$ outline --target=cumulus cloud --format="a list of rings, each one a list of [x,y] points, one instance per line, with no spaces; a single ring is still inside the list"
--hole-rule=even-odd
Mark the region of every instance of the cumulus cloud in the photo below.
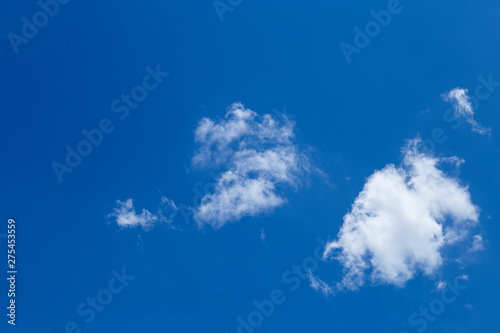
[[[166,197],[162,197],[157,213],[154,214],[144,208],[139,215],[136,211],[133,204],[133,199],[130,198],[125,201],[116,201],[117,205],[114,209],[113,212],[108,215],[109,218],[113,218],[120,227],[135,227],[140,226],[146,230],[151,229],[156,223],[165,223],[170,224],[178,209],[174,202]]]
[[[443,262],[443,251],[446,247],[468,238],[471,228],[478,224],[479,209],[472,203],[467,187],[460,185],[459,181],[449,176],[439,169],[440,164],[447,162],[461,163],[460,159],[441,159],[420,152],[418,148],[421,139],[413,139],[403,149],[404,159],[399,167],[391,164],[376,172],[367,179],[363,189],[355,200],[349,213],[344,216],[344,222],[336,240],[328,243],[325,248],[324,258],[334,258],[342,264],[344,273],[342,280],[333,286],[334,290],[354,290],[364,285],[368,280],[374,283],[402,286],[419,272],[428,275],[434,274]],[[315,281],[314,285],[324,290],[321,283]]]
[[[468,89],[457,87],[441,95],[444,100],[451,103],[453,107],[455,116],[456,116],[468,122],[472,127],[472,131],[473,131],[482,135],[489,135],[492,129],[484,127],[477,122],[474,118],[474,113],[471,101],[468,95]]]
[[[280,206],[286,202],[280,191],[283,185],[297,187],[300,183],[300,176],[308,172],[309,168],[309,160],[293,142],[294,136],[294,124],[284,116],[282,120],[278,120],[269,113],[261,117],[253,111],[244,107],[241,103],[234,103],[229,108],[225,118],[215,121],[204,117],[199,123],[195,131],[195,140],[200,146],[192,160],[194,166],[207,169],[222,169],[222,173],[216,182],[214,191],[202,198],[200,206],[194,209],[194,218],[200,226],[208,224],[217,229],[229,222],[236,221],[245,216],[254,216]]]

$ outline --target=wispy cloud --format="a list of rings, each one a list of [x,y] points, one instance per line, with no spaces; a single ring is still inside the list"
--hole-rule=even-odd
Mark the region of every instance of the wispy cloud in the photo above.
[[[472,131],[473,131],[482,135],[491,135],[491,128],[484,127],[480,124],[474,119],[474,113],[471,100],[468,94],[468,89],[457,87],[441,95],[444,100],[451,103],[453,107],[455,115],[469,123],[472,127]]]
[[[309,270],[307,275],[310,283],[310,286],[317,291],[319,291],[326,295],[334,294],[334,288],[324,281],[319,278],[313,274],[311,270]]]
[[[470,253],[480,251],[484,249],[485,247],[484,241],[482,236],[480,235],[475,235],[473,238],[473,242],[469,250]]]
[[[200,122],[195,132],[195,140],[200,146],[192,160],[194,166],[207,169],[217,169],[222,171],[216,182],[214,192],[204,196],[199,207],[195,208],[194,218],[200,226],[208,224],[217,229],[229,222],[236,221],[245,216],[255,216],[261,213],[267,212],[287,202],[280,191],[282,185],[297,187],[300,183],[300,176],[309,172],[309,160],[293,142],[294,134],[294,123],[285,117],[279,120],[269,114],[260,117],[257,113],[244,107],[241,103],[234,103],[229,108],[225,118],[215,121],[204,117]]]
[[[136,211],[133,204],[133,199],[130,198],[124,201],[117,200],[117,204],[112,213],[108,214],[108,218],[113,218],[119,226],[124,228],[129,227],[135,227],[140,226],[147,231],[159,223],[164,223],[171,224],[174,216],[176,215],[178,209],[174,202],[166,197],[162,197],[156,215],[145,209],[139,214]]]
[[[456,158],[441,159],[423,153],[418,150],[420,139],[413,139],[403,149],[404,159],[400,166],[388,165],[368,178],[362,191],[355,200],[350,212],[344,216],[344,222],[338,235],[338,239],[327,244],[324,253],[324,259],[331,257],[337,260],[344,266],[344,278],[334,286],[334,290],[354,290],[364,285],[368,278],[373,283],[378,283],[402,286],[418,272],[428,275],[432,274],[443,264],[442,252],[445,247],[465,239],[469,236],[470,229],[478,223],[479,208],[472,204],[467,187],[460,185],[459,181],[446,175],[437,165],[444,162],[454,162],[458,165],[463,161]],[[319,281],[315,286],[325,289]]]
[[[436,283],[436,290],[439,291],[440,291],[446,288],[447,284],[445,281],[440,281]]]

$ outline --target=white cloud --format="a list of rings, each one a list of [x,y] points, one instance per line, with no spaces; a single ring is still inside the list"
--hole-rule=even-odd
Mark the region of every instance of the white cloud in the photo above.
[[[439,281],[436,285],[436,290],[439,291],[440,291],[446,288],[447,284],[445,281]]]
[[[475,252],[483,250],[485,248],[484,241],[481,235],[475,235],[473,238],[473,242],[471,247],[469,248],[469,252]]]
[[[158,223],[166,223],[170,224],[178,209],[173,201],[165,197],[162,197],[157,213],[153,214],[144,208],[140,214],[136,213],[133,203],[133,199],[130,198],[125,201],[117,200],[117,205],[112,213],[108,215],[109,218],[113,218],[120,227],[133,227],[140,226],[146,230],[151,228]]]
[[[451,103],[455,112],[456,116],[468,122],[472,127],[472,131],[476,132],[482,135],[491,134],[491,128],[484,127],[477,122],[474,118],[474,113],[471,101],[468,95],[468,90],[463,88],[457,87],[441,95],[444,100]]]
[[[309,160],[292,142],[294,136],[293,132],[294,124],[285,117],[283,121],[279,121],[269,114],[259,117],[254,111],[247,109],[240,103],[235,103],[230,106],[225,118],[218,121],[205,118],[200,121],[195,132],[195,141],[201,145],[192,160],[193,165],[203,168],[220,168],[224,170],[216,182],[214,192],[204,196],[199,207],[195,208],[194,218],[200,226],[209,224],[216,229],[229,222],[236,221],[245,216],[255,216],[284,204],[286,200],[279,192],[281,185],[296,187],[300,182],[300,175],[309,172]]]
[[[241,103],[233,103],[228,109],[225,118],[218,121],[214,121],[208,118],[204,118],[200,121],[195,131],[195,141],[201,145],[192,160],[194,165],[204,167],[218,166],[228,161],[236,152],[245,150],[247,147],[279,144],[290,145],[294,136],[293,131],[294,124],[285,117],[284,125],[277,121],[272,115],[268,114],[264,115],[261,122],[257,113],[249,109],[245,109]]]
[[[419,272],[428,275],[434,274],[443,262],[442,252],[447,246],[465,239],[469,234],[470,229],[478,223],[479,209],[472,204],[467,187],[460,185],[457,179],[451,178],[438,168],[439,163],[452,161],[459,165],[460,159],[440,159],[423,153],[418,150],[420,139],[413,139],[403,148],[404,160],[400,166],[388,165],[368,178],[362,191],[355,200],[350,212],[344,216],[344,222],[338,235],[338,239],[327,244],[324,253],[324,258],[333,257],[344,266],[344,278],[334,286],[335,290],[356,289],[365,284],[368,278],[373,283],[378,283],[402,286]]]
[[[327,283],[312,274],[311,270],[310,269],[308,273],[308,277],[310,284],[310,286],[317,291],[321,291],[324,295],[334,294],[334,288]]]

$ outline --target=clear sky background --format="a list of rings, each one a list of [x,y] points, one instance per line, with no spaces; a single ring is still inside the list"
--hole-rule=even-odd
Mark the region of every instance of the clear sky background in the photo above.
[[[256,308],[253,302],[268,300],[273,289],[281,290],[283,303],[276,305],[273,312],[253,332],[418,332],[424,325],[410,325],[409,316],[441,296],[436,283],[467,275],[460,283],[468,287],[433,320],[427,320],[425,332],[498,332],[500,245],[499,167],[500,83],[480,92],[490,94],[474,106],[475,120],[492,129],[491,136],[474,133],[468,123],[457,128],[442,118],[451,106],[440,95],[456,87],[467,89],[472,98],[483,79],[500,82],[500,4],[494,1],[402,0],[390,23],[347,60],[339,46],[343,42],[354,45],[355,27],[363,28],[374,19],[370,12],[388,8],[388,1],[233,1],[232,10],[218,13],[211,1],[73,1],[59,5],[59,11],[15,52],[8,33],[22,34],[23,16],[31,20],[41,8],[35,0],[19,2],[8,1],[0,4],[0,143],[0,212],[2,233],[6,233],[9,216],[17,219],[18,294],[17,327],[6,325],[7,282],[1,282],[1,331],[60,333],[73,320],[83,332],[238,332],[238,316],[246,320]],[[282,275],[314,254],[319,238],[333,240],[369,176],[391,163],[400,164],[406,139],[430,139],[437,128],[447,138],[434,144],[436,156],[456,156],[466,161],[459,169],[444,167],[470,191],[472,203],[480,209],[479,224],[473,232],[484,239],[484,249],[470,254],[457,247],[443,253],[444,263],[430,276],[418,271],[403,287],[368,283],[359,289],[326,296],[310,287],[308,279],[284,280]],[[278,119],[284,111],[295,124],[293,145],[309,153],[315,171],[303,177],[300,187],[284,186],[279,193],[287,202],[268,211],[239,219],[216,230],[209,226],[199,229],[192,218],[185,220],[179,211],[171,223],[158,223],[149,231],[140,226],[121,229],[109,215],[115,209],[117,200],[132,198],[138,215],[143,208],[155,213],[163,195],[180,207],[197,207],[201,196],[212,192],[214,179],[222,173],[193,167],[192,159],[200,145],[195,142],[195,131],[201,118],[222,119],[233,102],[240,102],[260,115],[271,114]],[[65,163],[67,145],[74,149],[85,137],[81,131],[95,129],[107,117],[114,131],[103,135],[102,143],[59,181],[52,167],[54,161]],[[144,81],[148,67],[170,73],[123,119],[111,109],[112,102]],[[78,305],[95,296],[123,269],[134,278],[88,323],[76,311]],[[342,266],[336,260],[319,263],[315,273],[328,283],[342,278]],[[0,238],[1,251],[7,251],[5,238]]]

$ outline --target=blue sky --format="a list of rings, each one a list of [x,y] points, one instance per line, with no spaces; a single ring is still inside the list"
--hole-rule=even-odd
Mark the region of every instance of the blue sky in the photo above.
[[[3,313],[2,330],[24,332],[353,332],[488,332],[498,330],[500,246],[499,211],[500,121],[499,4],[491,1],[308,1],[220,1],[213,1],[133,2],[62,1],[31,35],[23,20],[44,19],[36,0],[0,4],[1,128],[1,213],[5,234],[9,216],[17,221],[17,327],[9,326]],[[79,149],[93,151],[68,167],[66,149]],[[339,237],[347,215],[361,231],[346,238]],[[392,14],[386,26],[370,24],[382,9]],[[356,35],[368,25],[380,29],[368,32],[369,43]],[[353,284],[343,283],[355,267],[361,280]],[[98,297],[107,304],[93,311],[87,300]],[[409,140],[420,137],[419,152],[412,155]],[[94,129],[96,146],[81,143]],[[431,307],[438,313],[427,318],[418,311]],[[342,42],[358,50],[346,58]],[[329,244],[337,245],[337,252],[322,254]],[[295,265],[313,267],[309,275]],[[353,255],[354,248],[365,248],[360,256]],[[387,190],[399,182],[401,192]],[[391,163],[399,176],[388,175]],[[7,251],[5,238],[0,237],[2,251]],[[125,100],[131,93],[142,101]],[[66,171],[54,172],[55,162]],[[2,291],[2,305],[9,301]],[[364,207],[354,211],[356,201]],[[453,243],[454,234],[464,236]]]

